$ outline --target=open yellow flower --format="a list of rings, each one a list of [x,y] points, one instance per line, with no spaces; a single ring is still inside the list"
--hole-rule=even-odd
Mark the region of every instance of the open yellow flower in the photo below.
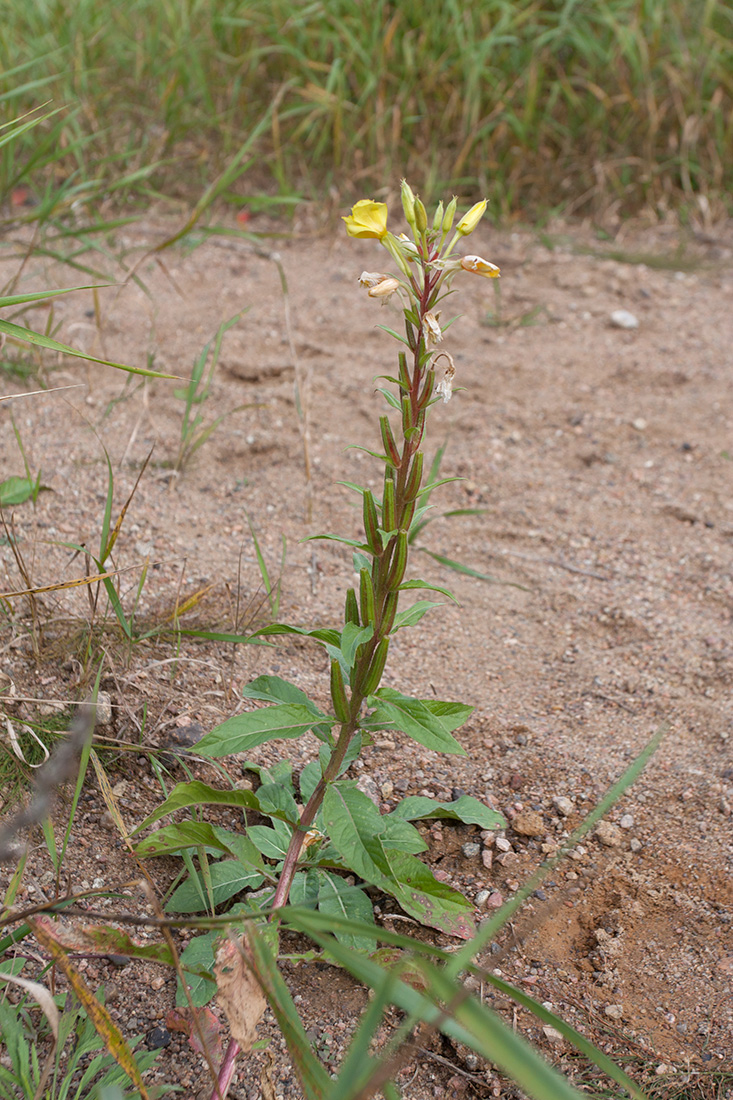
[[[353,206],[351,214],[342,218],[345,222],[347,234],[353,238],[370,238],[383,239],[387,233],[387,208],[386,204],[368,200],[360,200]]]

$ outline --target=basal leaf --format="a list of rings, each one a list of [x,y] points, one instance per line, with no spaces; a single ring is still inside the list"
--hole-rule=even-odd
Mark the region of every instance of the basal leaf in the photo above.
[[[223,805],[246,809],[259,810],[259,803],[257,797],[252,791],[214,788],[200,781],[178,784],[164,802],[138,826],[133,830],[132,835],[139,832],[164,816],[189,806],[212,805]]]
[[[475,824],[484,829],[504,828],[507,822],[500,813],[491,809],[473,797],[464,795],[452,802],[439,802],[427,797],[411,796],[402,800],[389,816],[399,820],[409,821],[430,818],[446,818],[460,821],[466,824]]]
[[[219,839],[213,826],[207,823],[189,821],[163,827],[138,843],[135,849],[136,855],[141,858],[154,857],[170,854],[189,848],[204,847],[230,854],[229,847]]]
[[[211,897],[216,908],[243,890],[258,888],[263,882],[263,876],[250,867],[242,865],[237,859],[219,861],[210,865],[209,871],[212,888]],[[202,899],[206,899],[207,895],[203,878],[200,874],[198,884],[190,877],[176,889],[166,905],[166,911],[185,914],[205,911],[208,907]]]
[[[324,914],[344,918],[365,921],[373,921],[373,907],[368,897],[362,889],[350,885],[341,877],[319,870],[318,909]],[[367,952],[372,949],[373,944],[370,939],[352,933],[336,932],[336,937],[352,949]]]
[[[277,817],[294,825],[298,823],[299,817],[298,808],[292,793],[281,784],[273,783],[268,783],[260,786],[257,792],[257,796],[262,813],[271,817]]]

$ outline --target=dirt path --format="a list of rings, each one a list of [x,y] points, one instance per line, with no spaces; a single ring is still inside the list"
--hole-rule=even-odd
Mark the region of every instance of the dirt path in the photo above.
[[[682,253],[675,234],[651,230],[605,245],[580,230],[543,239],[531,232],[476,234],[475,250],[502,266],[501,302],[486,281],[466,277],[455,300],[464,314],[446,337],[464,391],[433,411],[432,446],[448,441],[441,474],[463,478],[443,488],[421,546],[494,577],[492,584],[454,573],[420,553],[416,573],[453,589],[461,605],[440,607],[394,644],[387,682],[403,690],[468,701],[477,709],[462,735],[466,758],[439,757],[386,736],[365,753],[363,767],[386,801],[422,791],[447,799],[457,787],[514,815],[530,810],[542,819],[533,836],[507,830],[508,851],[469,855],[474,829],[428,829],[429,859],[471,896],[506,897],[577,822],[663,721],[671,727],[655,760],[609,820],[613,828],[578,848],[501,942],[500,969],[604,1045],[678,1076],[733,1068],[733,708],[733,574],[733,237],[727,228],[713,241],[688,241]],[[171,484],[183,406],[168,383],[123,384],[112,370],[67,363],[44,374],[48,385],[83,382],[86,388],[12,404],[31,465],[53,491],[16,510],[15,523],[36,584],[81,576],[84,563],[60,542],[98,544],[107,475],[99,436],[113,459],[116,509],[122,506],[153,443],[155,453],[133,500],[114,554],[133,594],[144,562],[152,560],[137,615],[156,622],[190,594],[212,585],[193,617],[231,631],[239,602],[240,627],[263,604],[247,515],[276,574],[283,533],[288,543],[281,616],[300,624],[335,621],[353,577],[349,556],[334,544],[297,541],[311,531],[356,532],[358,515],[338,479],[376,484],[373,461],[347,444],[375,447],[381,402],[372,379],[392,369],[395,344],[376,326],[399,320],[359,291],[357,276],[383,264],[374,243],[302,238],[278,243],[289,287],[289,331],[277,267],[238,241],[212,242],[139,269],[144,285],[105,292],[100,345],[88,292],[59,299],[53,305],[58,338],[101,350],[114,359],[184,374],[223,318],[250,309],[228,336],[204,416],[208,420],[240,405]],[[240,707],[238,690],[251,675],[275,671],[320,697],[328,692],[323,657],[298,643],[272,650],[184,645],[178,661],[171,645],[139,643],[126,663],[121,646],[112,646],[105,687],[115,705],[109,735],[152,743],[195,721],[207,729]],[[4,629],[3,667],[22,697],[65,700],[77,693],[89,607],[85,590],[43,596],[44,659],[34,666],[25,605]],[[341,1046],[363,997],[343,976],[302,967],[287,974],[323,1050]],[[493,1073],[443,1044],[413,1060],[403,1076],[406,1098],[500,1095]],[[132,875],[106,822],[100,794],[90,790],[69,867],[73,887],[124,882]],[[89,960],[88,977],[113,983],[112,1006],[129,1032],[145,1032],[165,1018],[175,985],[150,998],[157,972],[136,962],[120,974]],[[159,790],[144,756],[128,753],[114,778],[131,825],[154,804]],[[295,404],[291,341],[308,384],[313,519],[306,517],[303,450]],[[176,1036],[159,1061],[161,1075],[195,1096],[200,1070]],[[1,406],[3,476],[23,472],[5,404]],[[40,848],[24,900],[34,901],[50,882]],[[22,587],[9,547],[3,544],[4,588]],[[231,1095],[255,1099],[260,1087],[250,1073]],[[616,327],[610,316],[620,309],[634,314],[637,328]],[[520,1013],[517,1023],[549,1050],[536,1025]],[[276,1094],[299,1095],[285,1067]],[[12,706],[15,718],[37,714],[36,703]],[[68,286],[70,273],[53,269],[43,277]],[[142,231],[151,243],[167,228],[153,223]],[[49,314],[39,309],[30,318],[43,328]],[[4,392],[26,388],[8,376]]]

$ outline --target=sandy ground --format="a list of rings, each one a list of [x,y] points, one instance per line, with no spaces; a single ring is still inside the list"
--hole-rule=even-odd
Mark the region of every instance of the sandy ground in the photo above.
[[[554,226],[546,233],[477,231],[471,248],[502,266],[501,300],[488,281],[466,276],[454,300],[463,315],[446,337],[463,389],[431,415],[430,446],[447,443],[441,474],[462,479],[442,488],[420,545],[490,576],[490,582],[458,574],[420,552],[413,573],[453,589],[461,606],[443,605],[394,643],[385,682],[404,691],[466,701],[477,709],[460,735],[466,757],[437,756],[390,734],[365,752],[361,766],[388,803],[404,792],[449,798],[456,788],[500,807],[510,819],[532,810],[542,823],[533,837],[507,829],[508,851],[466,856],[464,844],[482,840],[474,827],[427,827],[428,861],[471,897],[509,896],[594,804],[663,722],[670,730],[644,775],[608,816],[613,828],[577,847],[484,959],[672,1095],[731,1097],[733,1076],[733,709],[733,574],[733,236],[728,226],[709,239],[630,227],[615,241],[599,241],[588,229]],[[35,585],[82,577],[85,561],[63,543],[98,547],[108,477],[102,442],[112,459],[116,516],[132,489],[146,455],[156,445],[125,518],[113,556],[129,610],[145,563],[150,563],[136,616],[142,625],[158,624],[191,594],[206,590],[186,622],[241,631],[264,607],[248,516],[274,575],[287,537],[280,617],[301,625],[337,622],[353,573],[349,555],[336,544],[298,541],[323,529],[355,536],[359,517],[341,480],[380,485],[374,460],[347,445],[378,447],[376,374],[392,371],[396,345],[377,325],[399,326],[399,316],[365,297],[356,277],[384,265],[378,244],[302,233],[275,241],[290,291],[283,297],[277,265],[241,240],[219,239],[139,265],[139,282],[100,292],[101,327],[89,291],[53,300],[55,337],[123,362],[185,374],[222,319],[249,310],[228,334],[203,416],[206,423],[235,409],[177,476],[170,473],[179,449],[183,404],[170,382],[129,380],[108,368],[45,357],[41,377],[47,387],[81,383],[81,388],[0,405],[3,476],[23,472],[9,417],[11,406],[32,468],[50,490],[14,510],[15,529]],[[207,729],[244,706],[238,691],[254,675],[274,671],[325,701],[328,685],[323,655],[297,642],[271,649],[154,641],[122,646],[110,624],[103,684],[114,706],[104,734],[137,744],[161,744],[194,721]],[[2,666],[20,700],[7,706],[15,724],[83,693],[91,668],[84,655],[90,603],[85,588],[40,596],[40,661],[34,662],[29,604],[18,598],[3,622]],[[327,966],[288,967],[285,973],[321,1054],[341,1049],[365,997],[348,978]],[[72,889],[123,884],[134,876],[91,777],[65,868]],[[130,1036],[164,1024],[175,982],[139,961],[118,972],[103,960],[83,960],[90,984],[106,981],[112,1010]],[[407,1065],[400,1079],[407,1098],[500,1095],[502,1088],[491,1068],[438,1040]],[[146,754],[127,752],[109,767],[129,827],[161,797]],[[205,1080],[183,1037],[174,1035],[153,1073],[195,1096]],[[19,903],[35,903],[54,888],[39,836]],[[130,262],[172,228],[151,220],[114,242]],[[522,1011],[516,1025],[575,1075],[582,1069]],[[75,281],[70,271],[30,264],[20,290]],[[312,479],[307,492],[301,424],[294,397],[295,359],[307,416]],[[290,1098],[300,1093],[275,1037],[275,1095]],[[244,1067],[231,1096],[252,1099],[261,1095],[257,1071]],[[3,542],[4,590],[23,588],[15,560]],[[309,741],[285,747],[299,767],[312,757]],[[164,889],[176,871],[172,860],[150,867]],[[620,309],[635,315],[637,328],[616,327],[610,316]],[[37,387],[2,373],[4,393]],[[48,308],[26,315],[39,328],[49,321]]]

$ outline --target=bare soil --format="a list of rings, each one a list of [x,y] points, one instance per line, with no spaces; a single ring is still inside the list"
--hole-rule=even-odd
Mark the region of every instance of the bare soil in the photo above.
[[[467,756],[438,756],[390,733],[365,752],[361,766],[389,806],[404,794],[466,792],[502,809],[515,822],[531,810],[542,819],[535,837],[508,827],[509,852],[491,848],[493,863],[462,850],[479,832],[463,826],[426,827],[430,862],[466,893],[508,897],[597,801],[663,722],[670,726],[658,754],[607,820],[616,827],[578,847],[482,960],[548,1004],[668,1095],[733,1097],[733,712],[730,695],[733,678],[733,233],[728,225],[710,239],[630,225],[605,243],[584,227],[552,226],[548,233],[477,231],[470,248],[502,266],[500,303],[488,281],[466,276],[454,300],[464,314],[446,336],[462,391],[432,411],[432,448],[448,441],[440,474],[461,479],[442,488],[420,545],[491,577],[485,581],[447,569],[423,552],[413,557],[414,574],[452,588],[461,606],[446,603],[395,640],[385,681],[402,691],[470,702],[476,710],[460,736]],[[84,576],[84,559],[64,543],[98,547],[108,476],[102,442],[110,455],[115,478],[115,519],[154,444],[153,456],[130,504],[113,555],[129,611],[146,561],[149,565],[137,612],[139,624],[157,625],[197,592],[201,600],[180,622],[241,632],[266,609],[248,516],[274,576],[287,538],[280,617],[301,625],[338,623],[346,590],[355,581],[349,554],[336,543],[298,541],[316,531],[356,535],[360,516],[342,480],[379,486],[377,463],[350,445],[378,448],[376,374],[392,373],[396,345],[378,326],[400,327],[398,314],[367,299],[356,277],[385,263],[376,244],[308,234],[305,229],[276,241],[290,292],[283,298],[277,266],[242,240],[218,239],[138,267],[139,281],[100,293],[101,327],[89,291],[53,300],[56,337],[119,361],[184,374],[223,318],[250,309],[226,337],[210,396],[201,411],[206,423],[240,405],[175,476],[183,405],[172,382],[131,380],[95,364],[45,362],[44,384],[81,388],[1,404],[3,477],[23,470],[9,418],[11,406],[32,468],[51,490],[14,511],[15,533],[36,586]],[[321,651],[288,641],[273,648],[152,640],[124,648],[108,615],[103,689],[112,695],[112,721],[98,732],[131,744],[165,745],[192,722],[206,730],[243,707],[239,689],[254,675],[277,672],[325,702],[329,683]],[[39,595],[40,659],[35,661],[29,604],[18,597],[3,625],[2,666],[16,688],[7,713],[17,725],[83,693],[92,670],[85,656],[88,592],[83,588]],[[65,866],[64,890],[124,886],[139,874],[122,848],[91,774]],[[347,976],[322,964],[284,968],[322,1055],[341,1051],[366,997]],[[163,1025],[176,981],[139,961],[117,972],[105,959],[81,962],[91,983],[105,982],[113,1013],[130,1036]],[[408,1063],[400,1079],[407,1098],[509,1095],[492,1070],[446,1042],[434,1041]],[[128,751],[107,759],[123,815],[132,828],[161,798],[147,754]],[[207,1078],[182,1036],[174,1035],[152,1074],[196,1096]],[[18,904],[34,904],[53,893],[53,878],[39,834]],[[520,1011],[515,1024],[582,1082],[583,1067]],[[273,1035],[275,1095],[301,1095],[269,1016],[260,1032]],[[115,243],[132,258],[163,239],[172,226],[151,220]],[[69,271],[33,261],[21,288],[70,284]],[[295,395],[295,354],[310,436],[311,488],[306,490],[304,447]],[[242,1067],[231,1096],[253,1100],[261,1093],[257,1060]],[[24,588],[8,544],[3,544],[4,590]],[[308,740],[283,748],[300,767],[314,752]],[[150,868],[164,890],[177,870],[172,859]],[[610,321],[619,308],[634,313],[639,327],[623,330]],[[38,388],[3,375],[4,393]],[[49,309],[37,309],[27,321],[43,329]],[[212,782],[211,768],[191,760],[192,771]],[[282,745],[262,748],[260,761],[274,760]]]

